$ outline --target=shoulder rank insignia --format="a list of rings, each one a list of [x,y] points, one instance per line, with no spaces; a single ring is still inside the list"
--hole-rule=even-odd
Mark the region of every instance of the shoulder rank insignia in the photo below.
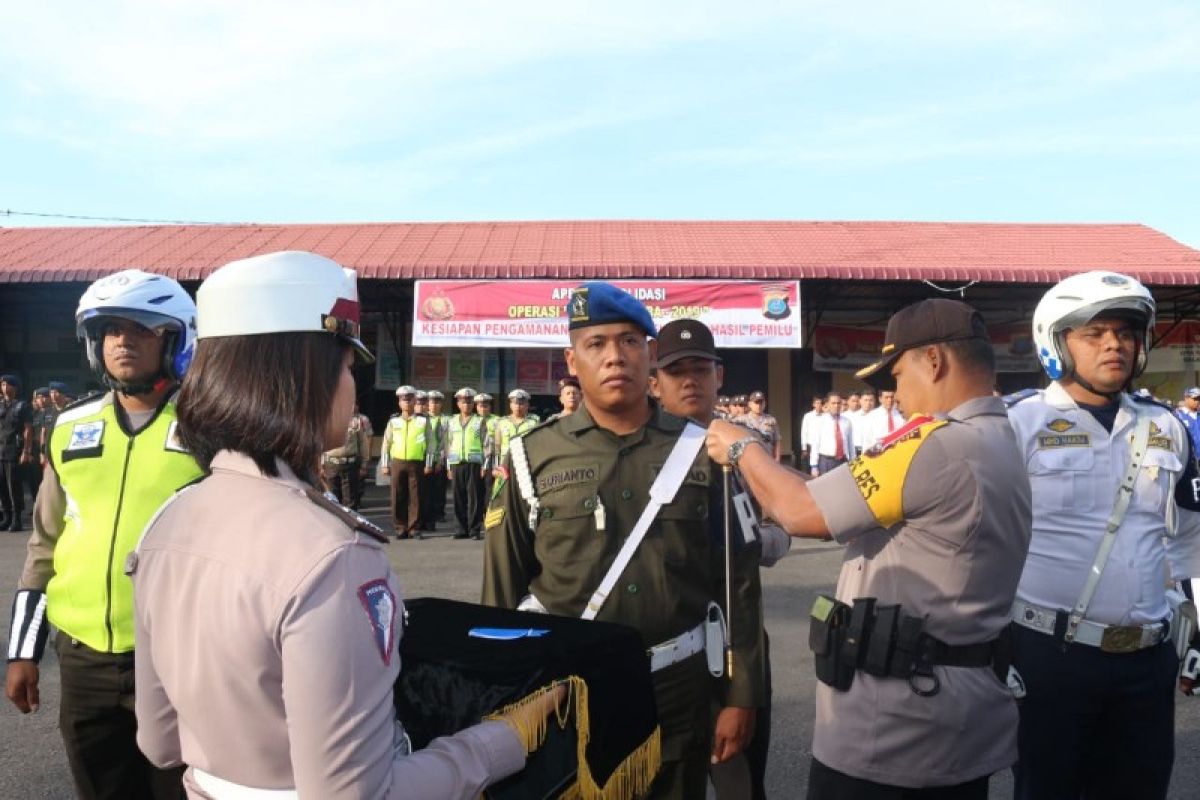
[[[336,516],[352,529],[366,534],[382,543],[388,543],[388,537],[382,529],[360,514],[339,504],[329,496],[311,487],[306,490],[305,494],[312,502]]]
[[[1006,407],[1010,408],[1018,403],[1035,396],[1039,393],[1039,389],[1028,388],[1005,396],[1002,399]]]

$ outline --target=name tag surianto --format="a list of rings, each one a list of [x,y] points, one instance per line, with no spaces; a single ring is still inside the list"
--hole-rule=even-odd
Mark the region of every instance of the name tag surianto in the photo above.
[[[539,475],[536,480],[538,493],[543,494],[577,483],[595,482],[599,480],[600,471],[598,465],[584,465],[576,467],[565,469]]]

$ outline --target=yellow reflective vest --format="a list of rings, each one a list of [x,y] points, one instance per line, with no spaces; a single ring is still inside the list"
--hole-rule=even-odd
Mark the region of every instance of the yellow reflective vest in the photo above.
[[[519,421],[511,416],[505,417],[497,423],[494,433],[495,441],[494,454],[496,467],[501,465],[508,451],[511,440],[516,436],[523,434],[537,426],[540,422],[538,415],[529,414]]]
[[[47,617],[58,629],[96,650],[115,653],[132,651],[134,646],[133,586],[124,572],[126,557],[135,548],[145,527],[163,503],[179,489],[203,476],[202,470],[176,438],[176,411],[172,395],[141,430],[131,435],[124,429],[110,392],[101,397],[67,408],[59,415],[51,435],[47,454],[67,499],[64,526],[54,549],[54,574],[47,586]]]
[[[417,460],[429,463],[430,448],[432,436],[432,431],[429,419],[423,415],[415,415],[407,419],[400,414],[389,419],[385,439],[389,459],[410,461]]]
[[[485,435],[483,418],[472,414],[464,424],[461,416],[453,416],[446,422],[447,448],[447,462],[451,467],[460,463],[483,464],[483,448]]]

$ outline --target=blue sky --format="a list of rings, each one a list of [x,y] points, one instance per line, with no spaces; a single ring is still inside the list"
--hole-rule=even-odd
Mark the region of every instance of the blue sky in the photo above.
[[[0,33],[0,209],[86,215],[225,222],[402,221],[598,218],[707,219],[850,219],[1145,223],[1200,248],[1200,3],[1073,2],[962,3],[570,2],[339,3],[201,0],[175,4],[148,1],[11,5]],[[52,224],[32,217],[0,217],[3,225]]]

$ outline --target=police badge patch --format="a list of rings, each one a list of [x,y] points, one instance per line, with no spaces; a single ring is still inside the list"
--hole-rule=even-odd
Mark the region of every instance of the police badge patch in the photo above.
[[[169,426],[165,443],[164,448],[169,451],[184,453],[188,452],[180,440],[178,434],[178,421],[172,421]]]
[[[385,579],[376,579],[360,586],[358,590],[358,596],[365,610],[384,664],[389,666],[395,647],[394,626],[397,609],[395,597]]]
[[[70,451],[93,448],[99,446],[105,423],[103,419],[86,422],[78,423],[73,427],[70,439],[66,449]]]

